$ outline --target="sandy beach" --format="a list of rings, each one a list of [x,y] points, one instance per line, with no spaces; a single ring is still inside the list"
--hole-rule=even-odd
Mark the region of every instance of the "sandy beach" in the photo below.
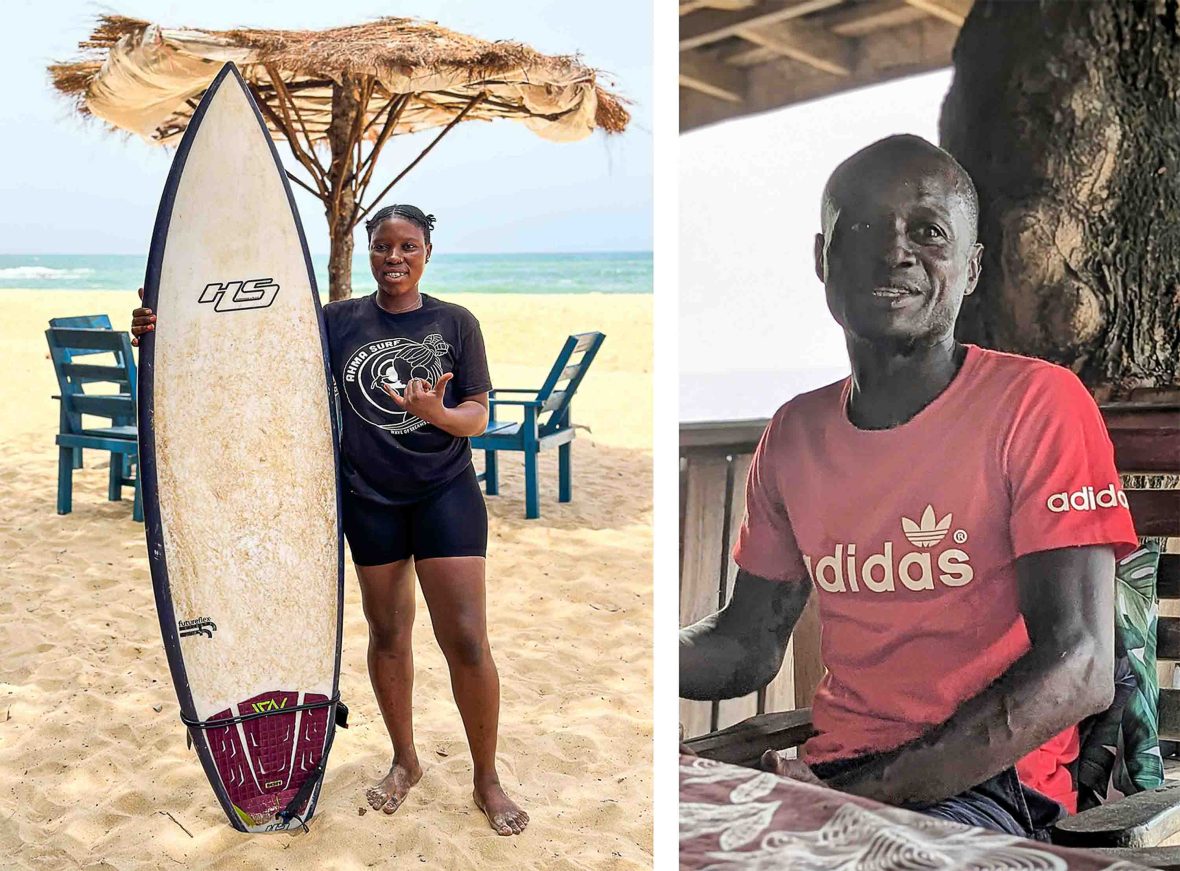
[[[352,565],[347,562],[341,693],[351,710],[351,729],[338,733],[310,834],[244,835],[229,827],[185,738],[161,642],[141,526],[131,520],[131,503],[106,501],[106,454],[86,452],[86,468],[75,472],[73,514],[55,512],[57,388],[43,333],[51,316],[107,313],[125,330],[136,294],[130,291],[0,291],[5,307],[0,339],[6,374],[0,381],[0,557],[6,593],[0,604],[0,861],[4,868],[255,868],[638,869],[651,867],[651,297],[639,295],[471,295],[446,297],[471,309],[482,322],[494,382],[507,388],[539,385],[567,333],[598,328],[608,337],[573,406],[575,422],[586,425],[574,444],[574,502],[557,504],[556,451],[541,457],[542,519],[525,522],[520,455],[501,459],[502,495],[489,499],[488,607],[491,642],[502,680],[500,771],[505,788],[528,809],[533,822],[520,838],[497,837],[471,801],[471,765],[444,664],[420,598],[415,637],[415,732],[426,775],[393,817],[368,810],[363,790],[389,767],[389,746],[365,668],[366,628]]]

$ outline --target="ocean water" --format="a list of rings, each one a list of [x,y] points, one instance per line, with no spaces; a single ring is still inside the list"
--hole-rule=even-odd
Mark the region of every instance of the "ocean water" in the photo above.
[[[652,252],[596,252],[561,254],[435,254],[421,283],[424,291],[438,293],[652,293]],[[0,255],[0,288],[133,290],[143,283],[147,254],[138,255]],[[375,287],[364,251],[353,262],[352,286],[354,294],[367,293]],[[321,293],[327,296],[327,254],[311,257]]]

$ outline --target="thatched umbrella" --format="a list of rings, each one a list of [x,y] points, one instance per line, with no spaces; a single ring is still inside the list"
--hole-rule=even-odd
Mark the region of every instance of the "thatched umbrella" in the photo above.
[[[366,24],[315,31],[170,29],[126,16],[103,15],[89,39],[79,43],[83,58],[49,66],[55,88],[74,99],[77,110],[161,145],[178,143],[200,99],[223,63],[234,61],[249,84],[275,138],[285,139],[311,182],[288,176],[323,201],[330,231],[329,283],[331,300],[349,296],[354,226],[460,121],[515,118],[544,138],[557,142],[582,139],[599,127],[610,134],[623,131],[630,119],[621,99],[596,84],[596,71],[570,56],[546,56],[516,41],[489,42],[416,19],[384,18]],[[441,131],[368,205],[362,205],[379,155],[390,136],[434,128]]]

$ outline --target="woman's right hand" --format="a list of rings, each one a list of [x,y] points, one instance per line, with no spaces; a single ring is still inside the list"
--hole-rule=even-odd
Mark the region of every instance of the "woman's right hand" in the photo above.
[[[131,344],[138,347],[139,342],[138,337],[154,330],[156,318],[151,309],[146,307],[140,307],[133,310],[131,328],[132,339]],[[143,299],[144,291],[142,287],[138,289],[139,299]]]

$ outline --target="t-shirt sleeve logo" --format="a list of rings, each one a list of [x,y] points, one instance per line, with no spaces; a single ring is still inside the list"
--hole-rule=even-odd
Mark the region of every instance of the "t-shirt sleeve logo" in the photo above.
[[[366,422],[394,434],[405,434],[421,428],[427,422],[399,408],[387,391],[387,387],[402,396],[411,379],[422,379],[431,388],[443,374],[443,360],[451,350],[440,334],[432,333],[419,342],[403,337],[368,343],[355,350],[345,363],[343,383],[345,395],[353,411]]]
[[[1047,500],[1047,508],[1054,513],[1064,513],[1072,511],[1091,511],[1099,509],[1120,507],[1126,509],[1130,507],[1124,492],[1112,483],[1106,487],[1096,491],[1094,486],[1084,486],[1072,492],[1063,491],[1050,495]]]

